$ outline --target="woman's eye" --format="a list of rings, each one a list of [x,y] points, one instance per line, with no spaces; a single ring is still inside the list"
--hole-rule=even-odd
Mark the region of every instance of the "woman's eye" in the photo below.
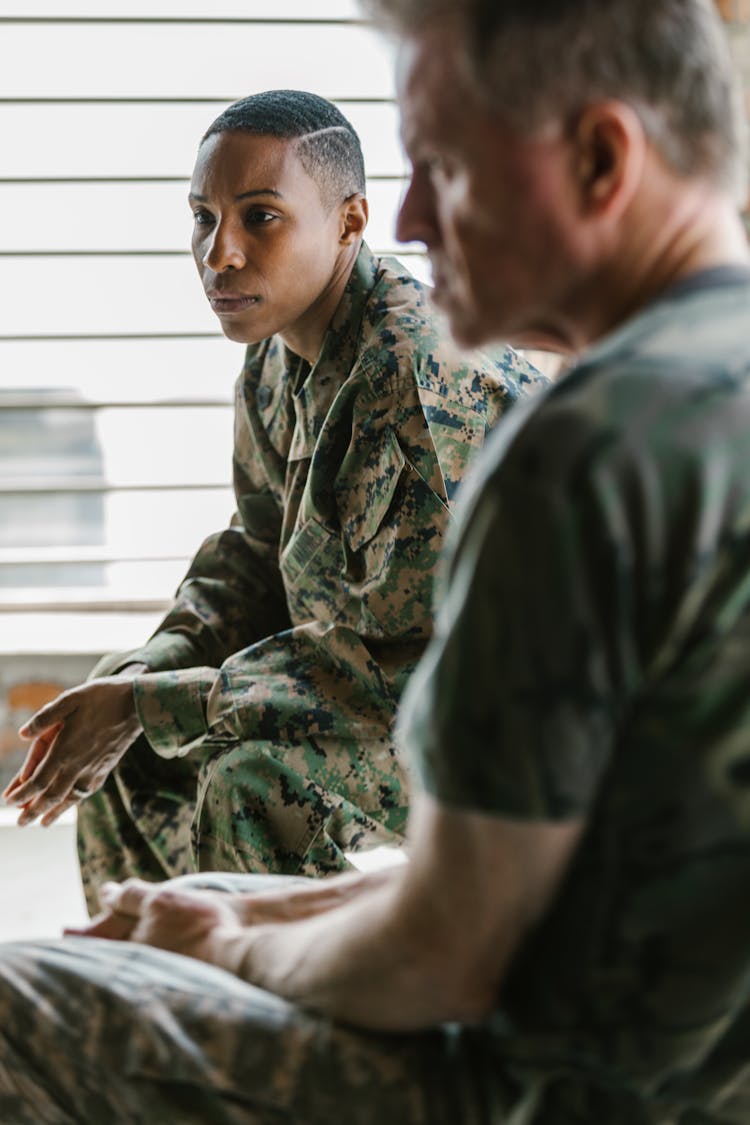
[[[250,225],[264,225],[270,222],[277,217],[272,213],[264,210],[255,209],[247,213],[246,218],[246,222]]]

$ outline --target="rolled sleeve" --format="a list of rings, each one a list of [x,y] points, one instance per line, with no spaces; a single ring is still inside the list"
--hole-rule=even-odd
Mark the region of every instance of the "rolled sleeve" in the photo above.
[[[206,717],[206,702],[219,674],[214,669],[198,668],[193,669],[149,674],[136,677],[134,681],[134,697],[136,709],[148,742],[159,755],[166,758],[185,755],[209,733]]]

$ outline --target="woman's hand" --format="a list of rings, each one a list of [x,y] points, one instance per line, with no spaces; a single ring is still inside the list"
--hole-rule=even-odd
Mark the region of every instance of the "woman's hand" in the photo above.
[[[134,702],[132,679],[109,677],[92,681],[64,692],[55,700],[38,711],[20,730],[20,736],[32,742],[23,766],[2,793],[6,802],[21,808],[20,827],[40,818],[43,825],[50,825],[67,809],[98,790],[143,729]]]

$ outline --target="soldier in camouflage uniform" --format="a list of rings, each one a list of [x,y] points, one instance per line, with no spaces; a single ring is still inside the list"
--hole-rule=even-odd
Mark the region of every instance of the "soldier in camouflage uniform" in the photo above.
[[[15,1122],[153,1121],[380,1125],[746,1125],[750,1117],[750,700],[747,684],[750,605],[750,256],[736,208],[739,156],[729,62],[714,7],[705,0],[600,0],[529,5],[527,0],[382,0],[407,27],[399,72],[404,136],[415,167],[399,230],[426,237],[452,330],[466,342],[513,330],[583,350],[577,365],[549,392],[517,407],[493,434],[462,503],[434,637],[403,699],[400,732],[416,770],[409,864],[398,870],[276,886],[217,875],[212,886],[126,884],[105,889],[106,912],[82,937],[0,950],[0,1111]],[[515,100],[516,84],[538,58],[557,61]]]
[[[45,764],[51,775],[10,791],[31,818],[97,788],[95,745],[85,766],[58,770],[75,752],[75,738],[88,742],[103,690],[127,692],[126,705],[144,731],[100,790],[79,811],[80,860],[90,908],[98,908],[97,888],[104,880],[137,874],[154,880],[200,869],[320,874],[346,866],[344,851],[402,840],[407,808],[406,776],[390,734],[397,701],[429,635],[432,582],[451,505],[468,464],[497,418],[538,376],[511,348],[493,360],[460,356],[422,286],[395,261],[376,259],[360,240],[366,214],[360,144],[346,119],[326,100],[300,92],[272,91],[237,102],[218,118],[202,142],[193,180],[194,252],[209,297],[227,335],[250,344],[236,390],[234,477],[237,511],[231,527],[205,541],[156,634],[138,651],[105,658],[94,675],[124,674],[130,682],[93,683],[66,696],[37,720],[36,733],[64,717],[65,729]],[[347,240],[338,251],[339,225],[307,236],[279,200],[268,188],[268,153],[278,158],[278,186],[287,200],[299,184],[288,171],[289,149],[301,146],[294,172],[319,208],[322,193]],[[270,299],[248,298],[268,283],[270,239],[295,239]],[[331,319],[311,341],[308,327],[310,292]],[[266,309],[276,299],[292,323],[263,338],[278,322]],[[113,721],[100,747],[108,770],[117,735]],[[224,205],[222,173],[230,200],[253,188],[254,195],[237,206]],[[289,296],[290,277],[301,276],[306,288]],[[317,270],[316,288],[305,279]]]

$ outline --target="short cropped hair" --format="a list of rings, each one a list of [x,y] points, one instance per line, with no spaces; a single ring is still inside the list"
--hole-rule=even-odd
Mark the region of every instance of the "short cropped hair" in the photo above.
[[[333,103],[315,94],[301,90],[279,89],[251,95],[228,106],[216,119],[201,138],[201,145],[211,136],[223,132],[238,131],[296,141],[296,152],[305,171],[318,185],[324,205],[332,207],[354,195],[365,191],[365,170],[360,140],[352,125]]]
[[[401,34],[413,33],[432,20],[455,16],[463,21],[473,81],[499,117],[520,130],[531,129],[549,119],[572,116],[596,100],[611,98],[629,103],[639,115],[647,135],[673,170],[682,175],[702,175],[730,190],[743,200],[747,182],[745,163],[745,125],[739,88],[733,70],[727,38],[712,0],[362,0],[378,20]]]

